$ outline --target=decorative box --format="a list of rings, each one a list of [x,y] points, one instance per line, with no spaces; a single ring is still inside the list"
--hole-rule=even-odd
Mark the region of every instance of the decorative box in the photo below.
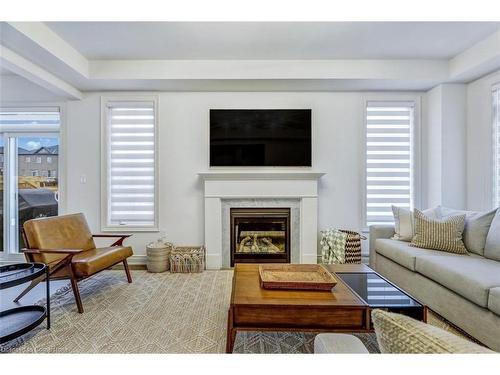
[[[205,250],[204,246],[175,246],[170,255],[170,271],[173,273],[198,273],[202,272],[205,268]]]

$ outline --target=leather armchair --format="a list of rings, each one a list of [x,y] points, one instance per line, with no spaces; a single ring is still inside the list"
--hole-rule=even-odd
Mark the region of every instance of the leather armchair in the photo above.
[[[23,225],[23,235],[27,248],[23,249],[27,261],[46,263],[49,267],[49,274],[51,279],[70,279],[79,314],[84,312],[78,286],[78,281],[89,277],[101,271],[109,268],[119,263],[123,263],[128,282],[132,282],[127,260],[133,253],[132,248],[123,245],[123,241],[132,235],[112,234],[104,234],[92,235],[83,214],[79,213],[67,215],[28,220]],[[95,237],[114,238],[119,238],[108,247],[97,248],[94,241]],[[15,299],[15,303],[41,281],[35,280]]]

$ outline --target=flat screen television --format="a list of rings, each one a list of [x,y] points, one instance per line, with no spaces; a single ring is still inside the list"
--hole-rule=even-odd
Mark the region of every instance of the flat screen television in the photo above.
[[[274,167],[285,166],[311,166],[311,109],[210,109],[210,166],[270,166]]]

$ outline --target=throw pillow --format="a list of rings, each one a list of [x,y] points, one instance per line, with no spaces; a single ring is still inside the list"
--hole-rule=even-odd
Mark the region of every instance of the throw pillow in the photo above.
[[[500,208],[495,215],[492,221],[491,226],[486,239],[484,251],[484,257],[495,260],[500,261]]]
[[[394,218],[395,226],[395,235],[391,238],[398,240],[405,241],[409,241],[412,239],[414,230],[413,229],[413,212],[407,208],[399,207],[393,205],[392,208]]]
[[[414,213],[409,209],[392,205],[392,209],[394,218],[395,226],[395,233],[392,239],[410,242],[414,235]],[[432,218],[439,218],[439,206],[437,207],[428,209],[422,212],[426,215]]]
[[[451,216],[462,214],[466,214],[463,236],[464,244],[468,251],[483,256],[484,254],[486,239],[493,219],[497,210],[496,209],[488,212],[481,212],[457,210],[439,206],[441,219],[449,218]]]
[[[381,353],[406,354],[417,354],[462,353],[494,353],[493,351],[439,328],[400,314],[391,313],[378,309],[374,309],[371,314],[377,339]]]
[[[415,235],[409,245],[415,247],[438,250],[443,251],[460,254],[468,254],[462,239],[462,235],[465,224],[465,214],[450,217],[443,220],[429,218],[420,211],[415,208]]]

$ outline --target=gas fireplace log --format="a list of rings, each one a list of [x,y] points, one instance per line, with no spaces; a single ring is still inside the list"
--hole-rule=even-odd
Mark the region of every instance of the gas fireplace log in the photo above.
[[[277,238],[285,238],[285,231],[241,231],[240,234],[241,237],[245,237],[249,236],[252,237],[256,235],[260,237]]]
[[[279,253],[281,250],[276,246],[267,238],[263,238],[262,240],[267,246],[268,244],[268,250],[266,250],[270,253]]]

